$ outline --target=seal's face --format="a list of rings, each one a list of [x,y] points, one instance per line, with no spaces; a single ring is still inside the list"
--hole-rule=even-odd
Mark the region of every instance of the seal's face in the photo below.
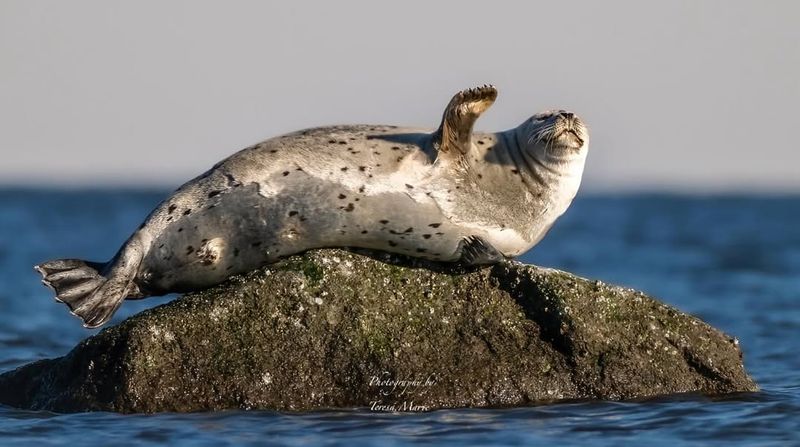
[[[527,148],[539,157],[550,158],[569,159],[585,155],[589,140],[588,129],[579,117],[573,113],[562,110],[550,111],[537,114],[530,118],[523,126],[527,135]]]

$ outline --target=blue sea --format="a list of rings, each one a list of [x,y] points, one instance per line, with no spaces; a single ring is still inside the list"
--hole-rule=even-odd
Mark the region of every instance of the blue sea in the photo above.
[[[135,415],[103,413],[63,414],[26,411],[0,406],[0,446],[57,445],[303,445],[521,445],[544,444],[597,446],[636,445],[800,445],[800,196],[581,195],[541,244],[520,260],[567,270],[579,275],[641,289],[739,338],[747,368],[763,389],[759,392],[713,398],[691,395],[636,402],[578,402],[510,409],[465,409],[393,414],[357,409],[296,414],[262,411],[231,411],[212,413]],[[33,264],[62,256],[106,261],[148,213],[170,191],[112,190],[43,190],[0,188],[0,371],[6,371],[38,359],[63,355],[82,339],[96,332],[84,329],[40,282]],[[125,303],[113,322],[173,298],[165,297]]]

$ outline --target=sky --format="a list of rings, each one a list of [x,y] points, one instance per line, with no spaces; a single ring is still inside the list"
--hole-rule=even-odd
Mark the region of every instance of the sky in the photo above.
[[[584,178],[584,191],[800,192],[800,145],[797,141],[800,95],[800,1],[489,1],[297,1],[285,2],[239,1],[0,1],[0,184],[82,187],[129,185],[149,187],[177,186],[236,151],[261,140],[299,129],[329,124],[368,123],[437,127],[445,105],[457,90],[490,82],[500,91],[496,104],[476,123],[479,130],[493,131],[515,127],[535,112],[554,108],[572,110],[590,125],[591,145]]]

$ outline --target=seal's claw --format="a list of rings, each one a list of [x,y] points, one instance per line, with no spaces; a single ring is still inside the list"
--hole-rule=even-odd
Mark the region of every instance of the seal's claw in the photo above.
[[[478,236],[468,236],[459,242],[459,250],[461,254],[460,260],[462,264],[469,265],[486,265],[495,264],[504,260],[506,258],[500,252],[484,239]]]

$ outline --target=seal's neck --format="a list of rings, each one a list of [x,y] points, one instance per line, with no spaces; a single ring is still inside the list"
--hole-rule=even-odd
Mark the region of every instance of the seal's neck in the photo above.
[[[573,154],[567,157],[557,153],[545,150],[540,146],[534,146],[529,141],[523,125],[518,127],[496,133],[495,136],[499,142],[496,156],[499,163],[513,165],[526,183],[533,183],[529,186],[538,190],[543,186],[550,186],[559,181],[579,179],[582,175],[585,158],[585,151],[581,154]]]

